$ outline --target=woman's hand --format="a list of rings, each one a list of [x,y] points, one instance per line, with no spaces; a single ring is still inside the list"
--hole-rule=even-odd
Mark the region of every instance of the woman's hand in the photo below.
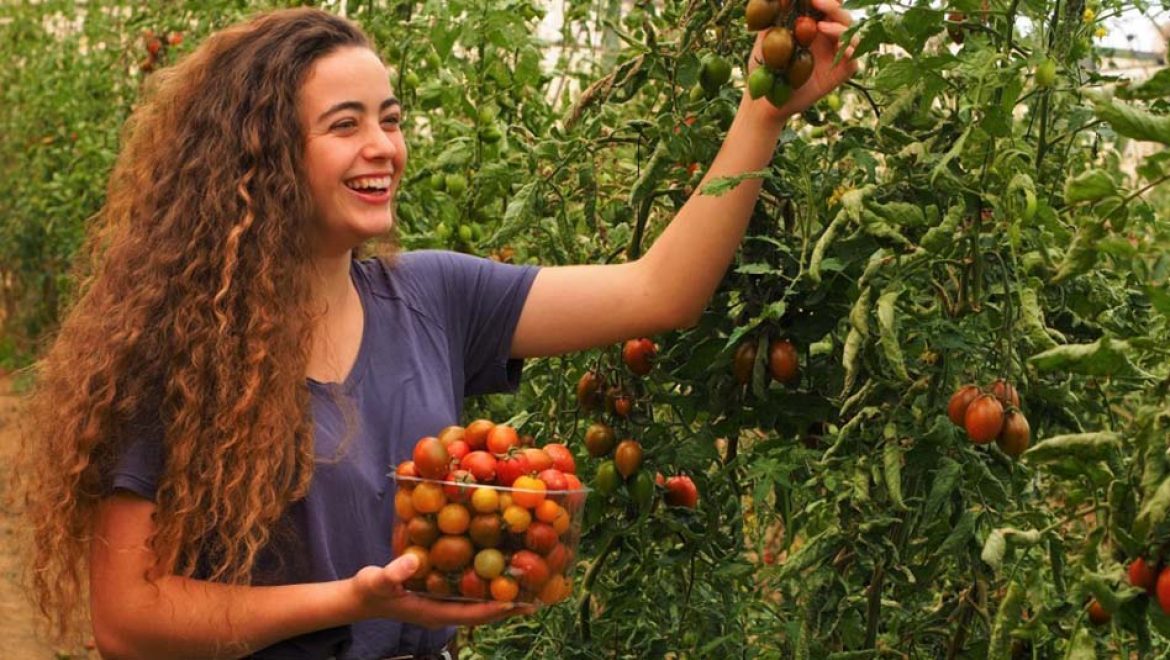
[[[450,625],[477,625],[493,622],[510,616],[530,614],[535,611],[535,606],[500,602],[476,603],[445,602],[407,592],[402,585],[417,569],[418,558],[413,555],[405,553],[383,567],[368,566],[358,571],[352,579],[355,595],[362,618],[387,618],[432,628]]]
[[[825,14],[825,20],[817,22],[818,32],[809,49],[815,62],[813,73],[804,85],[794,91],[788,101],[779,109],[762,97],[753,101],[745,88],[741,109],[757,114],[762,118],[774,121],[781,121],[810,107],[817,101],[850,78],[857,71],[857,63],[852,58],[855,43],[848,45],[840,61],[834,65],[834,60],[841,45],[840,37],[853,22],[849,12],[845,11],[837,0],[812,0],[812,6]],[[762,64],[762,54],[761,47],[766,30],[762,30],[758,35],[748,62],[747,74]]]

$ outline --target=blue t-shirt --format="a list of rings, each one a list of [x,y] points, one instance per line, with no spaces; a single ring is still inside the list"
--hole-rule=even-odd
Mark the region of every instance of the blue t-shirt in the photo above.
[[[358,355],[344,384],[310,382],[317,462],[307,496],[289,507],[277,547],[257,562],[256,575],[278,575],[257,580],[268,584],[318,582],[349,578],[366,565],[383,565],[392,558],[393,486],[386,476],[396,464],[410,457],[414,442],[460,420],[464,396],[514,390],[519,384],[521,361],[508,358],[519,315],[538,269],[509,265],[451,252],[419,251],[402,254],[392,268],[375,259],[354,262],[351,271],[364,310],[364,329]],[[439,650],[452,637],[454,628],[431,629],[375,618],[288,639],[255,654],[257,658],[317,658],[362,659]],[[136,438],[112,474],[112,485],[154,500],[166,450],[156,438]],[[339,444],[347,431],[339,394],[351,403],[352,427],[339,453]]]

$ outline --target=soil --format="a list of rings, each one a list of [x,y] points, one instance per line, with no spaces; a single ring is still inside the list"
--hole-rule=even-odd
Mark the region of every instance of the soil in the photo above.
[[[23,660],[55,660],[96,658],[97,654],[81,649],[68,650],[56,648],[36,635],[33,607],[21,588],[19,582],[21,560],[17,540],[17,527],[21,521],[7,503],[8,487],[12,480],[7,468],[12,465],[18,449],[17,423],[20,399],[12,390],[12,379],[0,373],[0,650],[2,657]]]

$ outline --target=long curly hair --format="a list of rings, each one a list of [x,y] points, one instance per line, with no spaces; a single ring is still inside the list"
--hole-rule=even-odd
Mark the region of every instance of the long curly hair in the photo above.
[[[29,585],[34,601],[58,637],[80,632],[88,583],[87,561],[96,505],[110,490],[110,473],[124,451],[146,429],[155,429],[166,456],[156,495],[155,531],[150,541],[160,571],[237,584],[249,583],[255,562],[289,504],[305,495],[314,467],[306,371],[315,313],[310,309],[312,264],[307,236],[315,212],[302,167],[304,136],[296,110],[298,92],[316,60],[345,46],[373,47],[368,37],[352,22],[322,11],[302,8],[267,13],[214,34],[175,66],[155,73],[125,128],[124,145],[110,178],[106,203],[92,226],[78,271],[79,297],[37,368],[19,474],[24,509],[30,528]]]

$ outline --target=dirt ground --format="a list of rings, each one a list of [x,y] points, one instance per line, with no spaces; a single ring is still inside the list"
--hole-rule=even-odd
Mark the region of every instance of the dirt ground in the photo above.
[[[55,648],[34,635],[34,617],[31,606],[18,585],[20,570],[16,536],[17,519],[13,511],[0,504],[0,656],[16,660],[64,660],[68,658],[84,659],[87,655],[84,649],[68,650]],[[16,428],[19,398],[12,393],[11,379],[0,374],[0,503],[5,502],[3,497],[11,480],[7,470],[16,455],[18,444]]]

